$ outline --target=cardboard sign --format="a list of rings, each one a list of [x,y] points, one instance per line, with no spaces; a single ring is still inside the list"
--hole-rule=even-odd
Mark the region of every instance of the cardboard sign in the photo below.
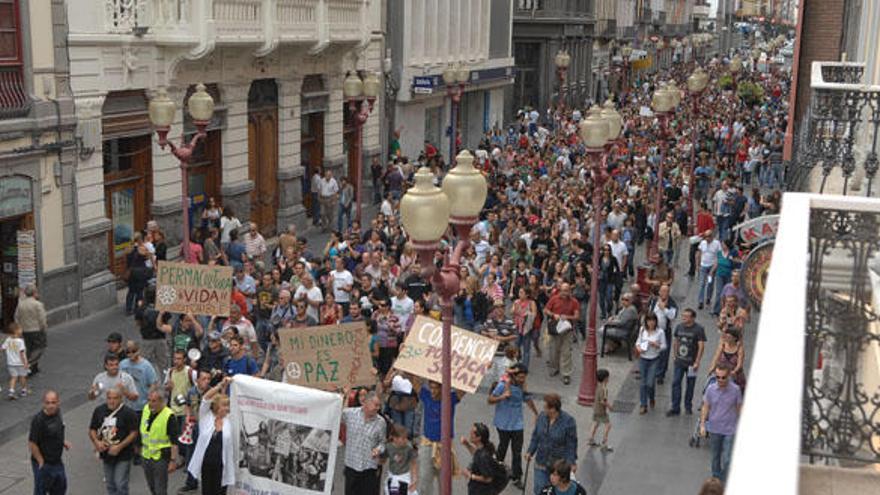
[[[228,316],[230,303],[233,278],[233,269],[229,267],[160,261],[158,267],[156,294],[156,308],[161,311],[213,316]]]
[[[778,228],[780,215],[776,214],[774,215],[767,215],[748,220],[732,228],[733,231],[738,231],[741,239],[750,244],[759,244],[769,240],[775,239]]]
[[[437,382],[441,382],[442,353],[442,323],[423,316],[418,316],[415,321],[405,341],[402,345],[397,359],[394,368]],[[452,387],[471,394],[476,391],[491,364],[499,343],[500,342],[454,326],[451,330],[452,366]]]
[[[283,379],[286,383],[322,389],[371,385],[377,380],[373,372],[369,344],[369,335],[365,321],[351,323],[303,328],[279,328],[279,353],[285,364]]]

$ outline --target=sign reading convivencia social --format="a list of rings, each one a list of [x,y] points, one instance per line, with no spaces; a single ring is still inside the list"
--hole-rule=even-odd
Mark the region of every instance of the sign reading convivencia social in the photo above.
[[[442,323],[420,315],[414,322],[410,331],[400,349],[398,357],[394,364],[394,368],[437,382],[441,382],[442,354]],[[469,393],[475,392],[492,363],[499,342],[466,330],[453,326],[451,330],[451,346],[452,356],[451,363],[452,387]]]
[[[158,265],[158,271],[156,283],[156,308],[161,311],[184,313],[191,313],[195,315],[228,316],[232,289],[232,268],[214,265],[205,265],[160,261]]]

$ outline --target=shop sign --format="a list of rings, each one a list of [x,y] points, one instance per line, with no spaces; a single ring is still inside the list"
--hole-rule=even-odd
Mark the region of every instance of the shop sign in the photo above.
[[[415,76],[413,80],[412,88],[414,93],[419,94],[432,94],[434,90],[435,84],[435,76]]]
[[[30,178],[22,176],[10,176],[0,178],[0,218],[16,216],[30,212],[32,209],[32,188]]]

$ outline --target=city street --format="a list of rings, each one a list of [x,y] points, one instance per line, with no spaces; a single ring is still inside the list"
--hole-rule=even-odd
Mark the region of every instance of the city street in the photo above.
[[[599,366],[611,371],[610,395],[613,399],[612,428],[610,443],[614,451],[607,453],[586,446],[593,410],[576,404],[578,379],[564,387],[559,380],[549,378],[544,365],[533,359],[536,370],[529,375],[528,388],[538,397],[552,391],[563,395],[563,409],[575,416],[578,426],[579,464],[577,479],[584,482],[589,494],[618,495],[649,493],[657,495],[676,495],[695,492],[709,473],[709,452],[705,442],[702,448],[695,449],[688,447],[688,440],[693,431],[697,416],[664,417],[664,413],[668,407],[671,378],[658,388],[656,409],[643,417],[638,415],[638,380],[625,356],[620,353],[600,359]],[[44,371],[33,380],[34,394],[23,400],[0,402],[0,495],[27,495],[32,493],[32,480],[26,442],[29,418],[39,409],[39,394],[51,383],[62,395],[62,408],[72,450],[64,455],[71,495],[94,493],[81,488],[101,486],[102,473],[87,436],[87,426],[95,403],[88,403],[85,395],[92,378],[100,369],[98,364],[106,335],[112,331],[121,331],[126,338],[136,338],[132,322],[116,307],[93,317],[54,328],[50,335],[50,348],[45,359]],[[489,422],[494,409],[486,403],[486,390],[463,399],[456,416],[456,437],[476,421]],[[676,279],[672,294],[681,307],[696,307],[696,283],[683,276]],[[697,321],[707,329],[707,342],[703,365],[707,366],[718,340],[718,333],[708,311],[699,311]],[[131,495],[148,495],[141,468],[132,467]],[[746,353],[748,357],[754,345],[754,322],[745,333]],[[183,485],[183,475],[174,475],[170,483],[171,494]],[[342,487],[342,463],[339,455],[336,473],[336,487]],[[575,353],[575,378],[580,376],[581,362],[579,353]],[[461,459],[470,459],[465,450],[456,442],[456,454]],[[464,481],[456,478],[454,493],[463,493]],[[696,390],[702,390],[705,374],[701,373]],[[513,494],[520,492],[511,485],[502,493]],[[532,431],[528,426],[525,442],[527,446]],[[695,409],[700,401],[695,396]]]

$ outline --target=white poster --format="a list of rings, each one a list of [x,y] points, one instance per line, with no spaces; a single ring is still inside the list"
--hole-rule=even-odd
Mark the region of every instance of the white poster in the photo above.
[[[231,418],[235,433],[234,448],[238,465],[235,488],[230,495],[330,495],[332,488],[343,399],[340,395],[309,388],[245,376],[237,375],[231,384]]]

